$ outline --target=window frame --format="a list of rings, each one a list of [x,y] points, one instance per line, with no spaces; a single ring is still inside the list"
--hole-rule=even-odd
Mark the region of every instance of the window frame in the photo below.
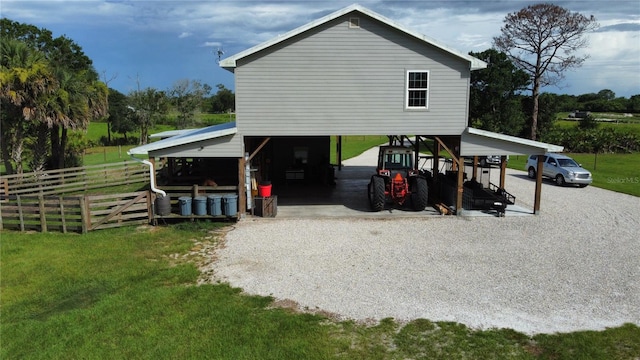
[[[431,78],[430,74],[430,70],[419,70],[411,69],[405,71],[405,102],[404,106],[405,110],[429,110],[430,86],[430,82]],[[426,88],[409,88],[410,74],[412,73],[427,73],[427,84]],[[425,91],[425,106],[410,106],[410,95],[411,91]]]

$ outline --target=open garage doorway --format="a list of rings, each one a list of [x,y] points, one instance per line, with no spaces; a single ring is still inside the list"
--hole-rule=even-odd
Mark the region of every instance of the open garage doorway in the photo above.
[[[368,140],[373,141],[372,148],[357,156],[343,162],[340,155],[342,146],[348,146],[349,138],[343,142],[337,137],[327,137],[285,137],[253,138],[245,145],[251,155],[250,168],[252,175],[252,183],[260,184],[267,181],[272,187],[272,195],[277,196],[278,210],[278,217],[348,217],[421,216],[425,213],[440,214],[430,206],[424,211],[414,211],[409,203],[404,206],[394,206],[390,204],[381,212],[374,212],[370,206],[368,196],[368,185],[376,170],[378,151],[377,145],[390,142],[387,136],[370,136]]]

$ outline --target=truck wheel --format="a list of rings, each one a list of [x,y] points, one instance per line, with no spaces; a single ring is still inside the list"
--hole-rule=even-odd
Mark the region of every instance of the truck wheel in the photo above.
[[[536,171],[533,167],[529,167],[528,172],[528,177],[532,179],[535,179],[536,177]]]
[[[412,199],[412,204],[415,211],[421,211],[425,209],[428,203],[428,187],[426,179],[418,177],[420,178],[415,178],[413,186]]]
[[[371,181],[369,184],[369,197],[370,205],[373,211],[382,211],[384,208],[386,198],[385,193],[385,182],[383,178],[379,176],[372,176]]]
[[[556,178],[555,179],[557,185],[559,186],[563,186],[565,185],[565,181],[564,177],[560,174],[557,174]]]

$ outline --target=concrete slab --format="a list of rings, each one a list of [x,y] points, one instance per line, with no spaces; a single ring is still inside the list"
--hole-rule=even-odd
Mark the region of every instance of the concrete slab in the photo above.
[[[401,218],[432,216],[440,216],[440,212],[430,206],[423,211],[415,211],[410,208],[410,203],[401,208],[397,208],[390,204],[383,211],[375,212],[370,210],[367,194],[367,188],[371,175],[375,173],[375,166],[377,162],[378,147],[375,147],[356,157],[344,161],[342,170],[336,170],[336,185],[313,185],[292,183],[273,187],[272,194],[278,196],[278,207],[277,218],[373,218],[378,219]],[[505,217],[531,215],[533,210],[517,205],[509,205],[506,210]],[[484,216],[496,216],[496,211],[484,211],[468,210],[463,212],[463,216],[467,217]]]

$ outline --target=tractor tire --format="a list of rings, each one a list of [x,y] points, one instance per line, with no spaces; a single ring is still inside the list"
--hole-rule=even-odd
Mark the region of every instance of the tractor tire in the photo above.
[[[382,177],[373,175],[368,187],[370,205],[372,210],[377,212],[383,210],[386,202],[385,187],[386,187],[384,179]]]
[[[425,178],[418,177],[413,180],[412,201],[413,209],[416,211],[423,211],[427,207],[428,203],[428,186],[427,182]]]

